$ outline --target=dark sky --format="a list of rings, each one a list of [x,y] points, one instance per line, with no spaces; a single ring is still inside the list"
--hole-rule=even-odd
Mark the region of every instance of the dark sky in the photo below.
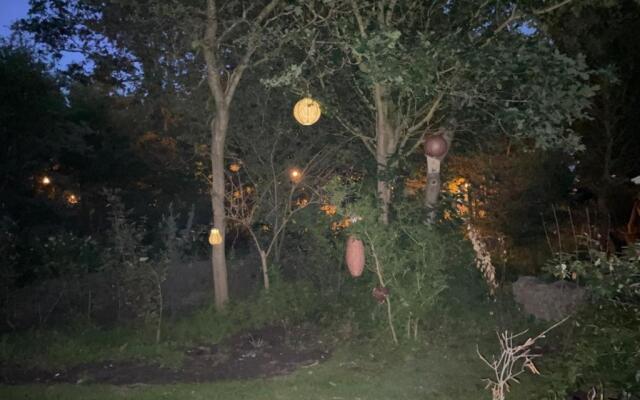
[[[12,23],[21,18],[26,16],[29,9],[29,0],[0,0],[0,37],[8,37],[11,33],[10,27]],[[76,61],[81,61],[83,56],[76,54],[66,53],[60,61],[60,67],[64,67],[71,62]]]

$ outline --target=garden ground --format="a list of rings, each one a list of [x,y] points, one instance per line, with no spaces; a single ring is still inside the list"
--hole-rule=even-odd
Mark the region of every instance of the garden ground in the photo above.
[[[475,319],[442,316],[430,322],[418,341],[406,341],[402,346],[391,346],[387,337],[363,337],[347,322],[337,326],[319,328],[309,323],[287,328],[275,326],[233,334],[217,343],[202,343],[186,347],[173,343],[170,351],[161,351],[151,357],[134,361],[143,351],[126,348],[129,340],[121,335],[112,342],[125,341],[120,348],[105,346],[115,353],[111,360],[106,352],[88,363],[81,360],[90,360],[90,341],[100,342],[93,333],[84,339],[84,354],[68,352],[66,364],[62,355],[49,352],[48,357],[29,359],[27,368],[17,366],[16,359],[2,367],[3,383],[0,387],[0,399],[207,399],[447,399],[489,399],[483,380],[490,372],[481,362],[476,353],[476,345],[487,355],[496,350],[495,333],[492,328],[501,324],[491,304],[474,312]],[[528,377],[512,393],[513,399],[542,398],[530,393],[531,384],[544,383],[546,370],[541,366],[542,376]],[[58,348],[83,344],[76,339]],[[60,334],[56,339],[40,339],[63,342]],[[18,354],[19,350],[14,348],[6,353]],[[182,358],[177,358],[173,352],[181,352]],[[21,349],[24,358],[28,356],[27,350]],[[5,350],[10,340],[5,339]]]

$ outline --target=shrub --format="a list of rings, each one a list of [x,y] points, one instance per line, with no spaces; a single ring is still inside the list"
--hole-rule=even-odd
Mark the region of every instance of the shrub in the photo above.
[[[557,365],[551,368],[555,373],[549,380],[553,392],[558,393],[578,389],[588,390],[595,387],[599,393],[626,399],[630,398],[630,393],[640,393],[640,362],[637,357],[640,352],[640,261],[640,243],[635,244],[620,255],[610,254],[597,250],[595,246],[587,246],[585,250],[573,254],[559,253],[548,263],[546,270],[559,279],[571,279],[588,288],[593,301],[577,315],[574,322],[565,332],[565,341],[562,355],[551,361]]]

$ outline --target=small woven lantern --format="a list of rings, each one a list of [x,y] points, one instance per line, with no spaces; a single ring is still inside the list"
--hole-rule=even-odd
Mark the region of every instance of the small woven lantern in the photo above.
[[[319,103],[313,99],[308,97],[305,97],[297,102],[294,107],[293,112],[294,118],[302,125],[307,126],[315,124],[319,119],[321,115],[321,108]]]
[[[219,230],[220,229],[212,228],[210,232],[209,238],[208,240],[211,246],[212,245],[220,245],[222,242],[222,237]]]

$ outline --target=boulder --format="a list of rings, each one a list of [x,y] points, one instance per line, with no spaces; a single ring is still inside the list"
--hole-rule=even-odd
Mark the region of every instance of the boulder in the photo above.
[[[539,319],[547,321],[557,321],[575,312],[580,305],[584,304],[587,300],[587,289],[579,287],[574,283],[565,281],[558,281],[551,283],[547,283],[535,277],[529,276],[522,276],[513,284],[512,288],[515,301],[522,306],[525,312]]]

